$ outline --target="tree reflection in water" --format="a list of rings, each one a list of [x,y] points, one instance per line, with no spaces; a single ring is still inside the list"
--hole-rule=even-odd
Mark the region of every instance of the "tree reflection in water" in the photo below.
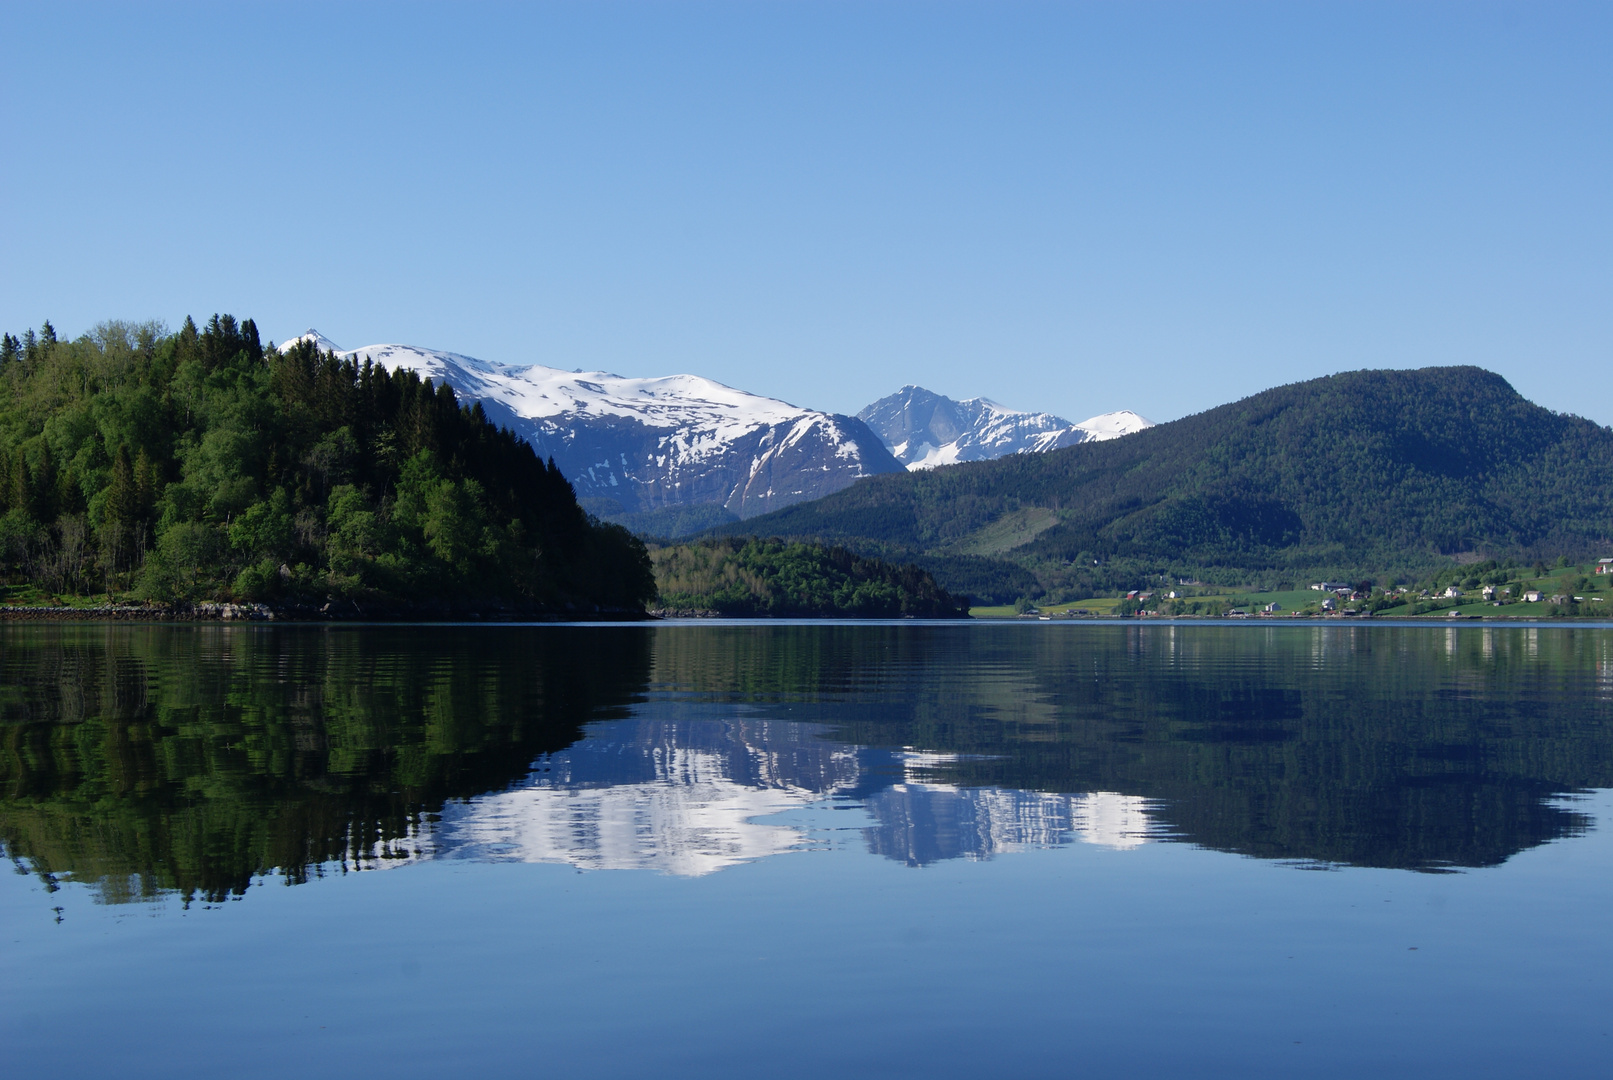
[[[766,625],[752,626],[525,627],[7,626],[0,629],[0,837],[10,858],[48,881],[83,880],[109,902],[174,893],[217,901],[274,872],[286,880],[442,857],[544,861],[697,874],[811,844],[807,830],[767,816],[822,804],[863,809],[867,850],[914,865],[1080,841],[1123,849],[1159,837],[1272,859],[1432,870],[1495,865],[1521,850],[1588,827],[1562,794],[1613,784],[1613,633],[1581,628]]]

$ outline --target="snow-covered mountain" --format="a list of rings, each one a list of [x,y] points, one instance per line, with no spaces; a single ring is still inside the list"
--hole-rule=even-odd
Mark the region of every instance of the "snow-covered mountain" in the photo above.
[[[345,358],[370,359],[392,371],[407,369],[452,387],[463,402],[479,401],[490,419],[525,438],[543,458],[552,456],[587,508],[608,518],[705,506],[720,514],[746,518],[833,493],[862,477],[902,469],[876,435],[857,419],[797,407],[692,375],[634,379],[603,372],[569,372],[542,366],[493,363],[454,353],[395,344],[379,344],[345,351],[312,329],[281,348],[306,340]]]
[[[877,434],[894,456],[911,471],[960,462],[990,459],[1016,453],[1044,452],[1086,442],[1116,438],[1154,425],[1132,411],[1111,412],[1076,423],[1045,413],[1029,413],[1009,409],[981,397],[957,401],[911,384],[863,409],[857,416]]]

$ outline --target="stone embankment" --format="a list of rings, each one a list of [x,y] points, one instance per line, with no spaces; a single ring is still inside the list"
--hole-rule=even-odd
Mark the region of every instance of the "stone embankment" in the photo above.
[[[0,621],[290,621],[305,622],[338,621],[432,622],[453,621],[555,622],[566,621],[630,621],[646,619],[646,613],[634,611],[573,609],[564,611],[503,608],[463,610],[441,605],[413,605],[381,607],[334,600],[323,604],[278,605],[210,602],[189,603],[109,604],[83,607],[62,605],[0,605]]]
[[[202,603],[198,604],[112,604],[82,607],[31,605],[0,605],[0,621],[148,621],[247,620],[264,621],[296,617],[262,604]]]

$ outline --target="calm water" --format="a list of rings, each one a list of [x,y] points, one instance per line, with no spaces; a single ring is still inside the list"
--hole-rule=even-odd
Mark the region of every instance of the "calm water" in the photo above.
[[[0,1021],[6,1075],[605,1076],[1452,1076],[1609,1075],[1613,1051],[1613,630],[1592,628],[702,624],[647,627],[260,627],[0,626],[0,842],[17,872],[0,879]]]

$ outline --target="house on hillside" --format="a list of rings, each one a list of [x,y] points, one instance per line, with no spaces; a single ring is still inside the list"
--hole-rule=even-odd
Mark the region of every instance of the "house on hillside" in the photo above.
[[[1604,558],[1598,560],[1594,572],[1597,574],[1606,574],[1613,573],[1613,558]]]
[[[1441,595],[1443,598],[1457,598],[1461,597],[1462,593],[1461,589],[1454,584],[1447,587]]]
[[[1325,581],[1318,583],[1314,583],[1309,586],[1311,590],[1327,592],[1350,592],[1353,587],[1350,583],[1330,582]]]
[[[1497,590],[1494,585],[1485,585],[1481,591],[1482,599],[1486,601],[1492,601],[1496,598]]]
[[[1529,590],[1524,593],[1524,601],[1531,603],[1538,603],[1542,598],[1542,593],[1538,590]]]

